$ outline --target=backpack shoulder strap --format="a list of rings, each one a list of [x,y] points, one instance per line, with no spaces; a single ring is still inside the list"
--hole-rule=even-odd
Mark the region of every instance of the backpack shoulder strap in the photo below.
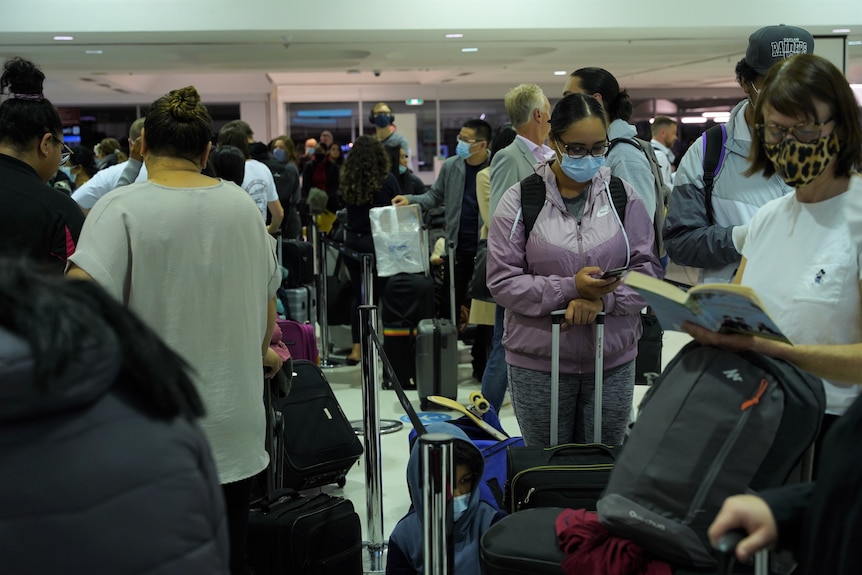
[[[725,124],[719,124],[709,128],[704,132],[703,141],[703,178],[705,190],[705,198],[704,198],[708,221],[711,225],[715,223],[714,214],[712,204],[712,194],[715,180],[723,164],[727,134]]]
[[[627,194],[621,179],[615,176],[611,176],[609,186],[612,201],[615,209],[623,225],[625,221],[625,214],[627,203]]]
[[[619,143],[625,143],[639,149],[639,150],[643,151],[643,148],[637,140],[632,138],[621,137],[619,138],[615,138],[611,140],[609,146],[608,151],[606,155]]]
[[[523,179],[520,183],[522,219],[524,223],[525,233],[525,238],[528,237],[544,204],[546,193],[545,183],[539,175],[535,173]]]

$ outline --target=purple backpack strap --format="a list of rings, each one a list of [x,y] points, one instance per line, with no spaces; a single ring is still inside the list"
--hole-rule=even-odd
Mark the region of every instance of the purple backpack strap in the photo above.
[[[702,140],[703,144],[702,154],[703,164],[704,198],[707,216],[710,226],[715,223],[714,214],[712,206],[712,195],[715,179],[718,175],[722,167],[725,156],[725,145],[727,137],[726,126],[722,123],[711,127],[704,132]]]

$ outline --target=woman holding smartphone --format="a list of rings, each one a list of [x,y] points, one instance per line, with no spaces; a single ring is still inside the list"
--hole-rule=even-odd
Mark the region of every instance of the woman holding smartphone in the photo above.
[[[552,112],[549,144],[556,157],[535,167],[545,186],[544,204],[528,234],[523,221],[520,182],[508,190],[498,204],[490,225],[487,282],[495,301],[506,309],[503,341],[509,373],[509,385],[516,417],[527,445],[550,445],[551,311],[567,309],[561,338],[559,443],[592,441],[595,370],[595,318],[605,312],[603,420],[602,437],[607,444],[621,444],[631,408],[637,343],[641,333],[640,310],[647,304],[631,289],[621,284],[619,268],[632,269],[660,278],[661,267],[653,248],[653,228],[644,204],[628,184],[620,181],[626,200],[613,201],[610,171],[603,165],[608,148],[607,117],[600,103],[592,97],[574,93],[561,99]],[[619,214],[616,205],[626,204]],[[608,270],[617,270],[603,279]]]

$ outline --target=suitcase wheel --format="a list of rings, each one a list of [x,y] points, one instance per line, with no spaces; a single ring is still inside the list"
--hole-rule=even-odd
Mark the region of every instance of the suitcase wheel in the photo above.
[[[338,479],[336,483],[339,488],[344,488],[346,484],[346,477],[342,477]]]

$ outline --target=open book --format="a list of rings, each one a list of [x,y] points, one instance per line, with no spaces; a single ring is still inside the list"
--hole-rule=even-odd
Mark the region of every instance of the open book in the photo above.
[[[731,334],[756,335],[790,343],[780,331],[753,289],[747,286],[715,283],[698,285],[686,292],[671,284],[641,273],[632,271],[625,276],[624,283],[636,290],[652,309],[664,330],[680,330],[683,322],[688,321],[702,326],[712,331]]]

